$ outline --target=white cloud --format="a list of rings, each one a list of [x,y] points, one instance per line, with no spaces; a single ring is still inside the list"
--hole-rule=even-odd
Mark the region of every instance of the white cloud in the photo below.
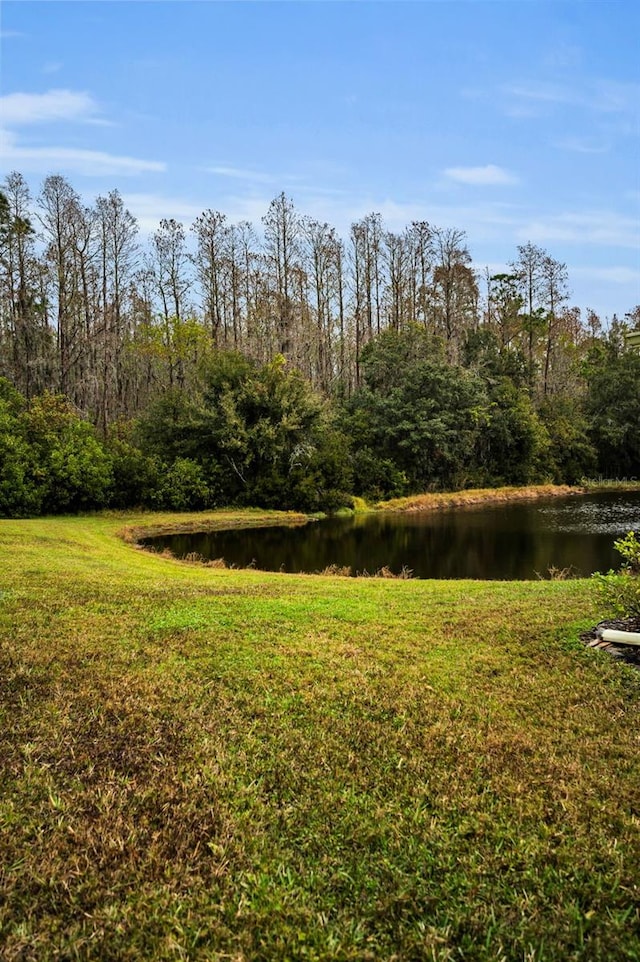
[[[603,114],[637,113],[637,105],[640,98],[640,84],[633,82],[620,82],[594,77],[575,87],[536,81],[506,85],[501,88],[503,93],[515,102],[510,112],[525,116],[531,112],[531,108],[544,105],[566,105],[584,108]]]
[[[569,259],[568,264],[569,276],[581,290],[581,306],[587,306],[595,310],[602,318],[609,317],[615,312],[621,317],[640,302],[640,270],[631,266],[617,265],[602,267],[583,266],[574,264]]]
[[[96,116],[99,112],[98,106],[89,93],[59,89],[40,94],[16,92],[0,97],[0,117],[4,126],[21,126],[40,123],[64,121],[77,121],[95,123],[105,123]]]
[[[582,48],[578,45],[567,42],[559,37],[553,41],[543,60],[545,68],[553,70],[564,69],[568,68],[573,69],[579,68],[584,61],[584,54]]]
[[[341,237],[348,238],[351,224],[373,212],[380,213],[386,229],[399,233],[414,221],[427,221],[434,227],[464,227],[471,241],[476,242],[487,239],[504,240],[505,236],[512,238],[519,223],[510,205],[494,203],[450,206],[418,201],[399,201],[387,196],[355,195],[351,192],[346,196],[340,192],[304,190],[298,188],[291,191],[290,195],[298,212],[332,225]],[[216,206],[227,214],[231,221],[248,220],[258,227],[273,197],[263,192],[248,196],[225,196],[217,199]]]
[[[638,103],[640,99],[640,84],[632,82],[622,82],[606,80],[596,80],[591,90],[588,90],[585,99],[586,104],[601,112],[608,113],[618,113],[630,111],[637,115]]]
[[[571,267],[571,276],[583,276],[595,281],[617,285],[640,285],[640,269],[636,269],[625,266],[614,266],[604,268],[582,267]]]
[[[242,180],[258,183],[272,183],[274,178],[270,175],[248,169],[222,165],[218,166],[209,166],[202,169],[206,172],[221,177],[233,179]]]
[[[288,194],[292,193],[295,197],[301,194],[324,195],[332,197],[341,196],[347,193],[345,189],[318,186],[316,182],[318,175],[313,173],[286,173],[276,174],[253,170],[248,168],[221,165],[201,167],[204,172],[222,178],[246,182],[259,188],[263,185],[272,185],[275,192],[279,194],[282,189]]]
[[[455,167],[447,168],[444,172],[446,177],[457,182],[472,185],[484,186],[489,185],[507,185],[517,183],[517,177],[505,169],[493,164],[483,166],[471,167]]]
[[[158,161],[151,161],[94,150],[53,146],[35,147],[21,145],[12,133],[0,130],[0,154],[3,170],[19,169],[24,173],[50,174],[52,170],[90,176],[133,175],[148,172],[163,172],[167,165]]]
[[[56,88],[40,94],[16,92],[0,97],[0,116],[5,128],[0,130],[0,153],[3,170],[18,168],[26,173],[49,174],[52,170],[86,176],[126,176],[163,171],[167,168],[164,162],[143,159],[96,149],[60,146],[49,143],[36,146],[32,142],[26,143],[16,135],[16,129],[52,123],[75,123],[110,126],[110,122],[101,118],[99,105],[89,93]]]
[[[570,137],[556,143],[556,146],[560,149],[578,153],[589,154],[601,154],[609,152],[610,147],[603,144],[598,144],[591,140],[585,140],[575,137]]]
[[[503,89],[506,94],[518,100],[557,104],[575,103],[577,99],[577,94],[570,89],[559,85],[542,82],[534,82],[527,84],[517,84],[507,85]]]
[[[573,244],[592,244],[633,248],[637,249],[640,245],[640,225],[637,219],[606,210],[567,213],[536,219],[523,225],[518,232],[519,239],[536,243],[563,242]]]
[[[198,205],[183,199],[158,194],[142,192],[123,194],[123,203],[137,219],[140,231],[144,235],[149,235],[157,230],[161,219],[173,219],[184,224],[186,228],[205,210],[206,205]]]

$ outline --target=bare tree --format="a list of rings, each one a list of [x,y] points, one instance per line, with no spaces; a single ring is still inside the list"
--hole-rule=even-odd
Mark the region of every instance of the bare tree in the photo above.
[[[131,316],[127,317],[126,305],[128,293],[138,264],[139,250],[137,239],[138,227],[136,220],[126,208],[118,191],[112,191],[106,196],[96,198],[96,218],[99,243],[100,296],[101,300],[100,354],[101,384],[98,420],[106,434],[109,421],[126,410],[126,390],[129,380],[125,372],[123,352],[126,338],[133,335]]]
[[[73,396],[73,382],[79,339],[83,330],[78,315],[77,290],[77,276],[75,271],[72,221],[80,209],[80,198],[73,188],[61,175],[51,175],[45,179],[39,199],[39,209],[38,218],[42,226],[46,246],[45,257],[48,268],[49,290],[55,313],[55,324],[57,344],[58,378],[57,388],[69,396]]]
[[[414,221],[408,229],[407,234],[410,249],[411,265],[410,319],[422,323],[426,328],[433,316],[433,287],[432,278],[434,253],[433,230],[427,221]]]
[[[307,243],[307,256],[314,297],[315,331],[315,357],[312,380],[321,390],[328,391],[334,374],[334,350],[336,338],[340,344],[340,351],[344,353],[344,306],[342,296],[342,246],[334,228],[307,217],[302,223]]]
[[[475,275],[470,267],[471,257],[466,245],[464,231],[448,228],[434,230],[434,242],[436,254],[436,263],[433,276],[435,301],[435,331],[443,336],[447,344],[448,354],[451,360],[456,360],[460,336],[463,332],[476,324],[479,292]]]
[[[214,344],[219,344],[223,327],[223,265],[225,254],[225,245],[228,229],[225,215],[216,211],[208,210],[197,218],[192,227],[197,239],[197,249],[195,257],[196,270],[203,297],[204,321],[210,332]]]
[[[265,237],[265,251],[268,262],[273,271],[276,311],[276,319],[278,351],[285,356],[290,356],[295,322],[293,296],[293,269],[299,266],[301,233],[300,220],[290,199],[283,192],[271,202],[267,213],[262,219]]]
[[[43,268],[35,253],[35,233],[31,218],[31,195],[27,184],[21,174],[15,172],[8,174],[0,195],[0,369],[4,375],[10,377],[27,398],[39,393],[47,386],[51,375],[52,358],[51,354],[52,340],[47,318]]]
[[[372,213],[351,225],[350,240],[350,262],[352,275],[355,360],[355,380],[356,386],[360,381],[360,355],[362,347],[373,337],[380,332],[383,326],[382,309],[383,284],[382,241],[383,232],[381,214]]]
[[[183,225],[172,218],[161,220],[159,228],[152,236],[152,260],[158,293],[164,318],[175,317],[179,322],[186,311],[186,294],[189,288],[189,260],[186,248],[186,239]]]
[[[542,261],[541,270],[541,291],[546,314],[546,329],[544,353],[543,378],[542,392],[545,397],[549,393],[552,362],[552,356],[555,349],[558,330],[560,323],[559,311],[568,298],[568,274],[566,265],[545,254]]]
[[[529,375],[530,389],[533,390],[536,347],[538,338],[541,333],[543,322],[540,300],[543,262],[546,255],[545,251],[530,242],[526,244],[518,246],[518,259],[509,265],[512,272],[517,276],[521,292],[524,299],[525,317],[526,348],[529,364]]]
[[[402,328],[411,318],[413,304],[415,303],[413,280],[411,270],[412,262],[411,239],[407,232],[400,234],[385,232],[383,237],[385,257],[389,282],[387,295],[388,307],[388,325],[396,330]]]
[[[488,277],[487,282],[488,287],[487,300],[487,324],[497,335],[501,350],[506,352],[520,336],[524,327],[524,319],[522,315],[522,309],[524,301],[520,288],[518,276],[510,273],[499,273]]]
[[[259,360],[266,360],[265,346],[262,334],[262,315],[263,291],[267,290],[263,272],[264,261],[258,250],[256,235],[253,226],[246,220],[234,225],[235,237],[235,245],[238,267],[238,279],[240,290],[240,310],[244,318],[244,348],[249,355]]]

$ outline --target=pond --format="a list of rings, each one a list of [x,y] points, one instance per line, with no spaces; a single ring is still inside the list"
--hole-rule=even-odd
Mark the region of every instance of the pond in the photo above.
[[[531,580],[549,576],[549,569],[572,569],[572,573],[587,576],[596,570],[605,571],[619,566],[621,559],[613,547],[613,541],[630,530],[640,531],[640,492],[604,493],[522,502],[506,502],[420,513],[376,513],[329,519],[300,526],[282,526],[162,536],[141,542],[146,546],[160,551],[167,548],[179,558],[195,552],[207,559],[224,558],[228,565],[286,572],[318,572],[332,565],[350,567],[353,573],[374,572],[386,566],[397,574],[406,566],[418,578],[457,579]]]

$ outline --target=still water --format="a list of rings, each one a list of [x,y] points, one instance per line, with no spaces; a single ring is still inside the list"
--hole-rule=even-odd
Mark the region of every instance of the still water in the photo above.
[[[609,493],[448,509],[433,513],[383,513],[325,520],[295,527],[284,526],[166,536],[142,542],[155,550],[169,549],[180,558],[194,551],[208,559],[224,558],[228,565],[289,572],[318,572],[331,565],[349,566],[353,572],[373,572],[385,566],[397,573],[407,566],[416,578],[526,580],[549,576],[549,568],[572,568],[575,574],[587,576],[594,571],[618,567],[622,560],[613,547],[613,541],[630,530],[640,531],[640,492],[628,493]]]

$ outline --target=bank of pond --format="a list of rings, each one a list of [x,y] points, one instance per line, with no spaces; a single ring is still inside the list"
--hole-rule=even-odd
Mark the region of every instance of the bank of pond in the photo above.
[[[640,530],[640,489],[630,491],[600,490],[591,493],[521,500],[492,501],[464,506],[452,506],[436,511],[397,511],[369,512],[293,525],[284,524],[259,528],[170,533],[141,539],[143,546],[156,551],[168,551],[177,558],[200,557],[206,561],[222,559],[228,566],[294,573],[332,570],[355,575],[371,574],[383,570],[399,575],[411,573],[414,578],[506,580],[529,580],[561,575],[585,576],[619,566],[620,559],[612,543],[630,530]]]

